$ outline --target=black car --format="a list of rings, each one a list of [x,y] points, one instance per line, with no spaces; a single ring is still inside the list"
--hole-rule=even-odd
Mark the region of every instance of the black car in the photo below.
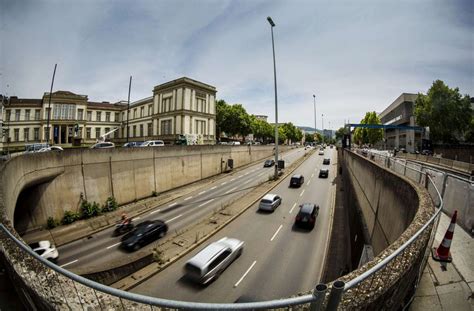
[[[291,178],[289,187],[300,187],[303,183],[304,185],[304,176],[300,174],[296,174],[298,175],[293,175]]]
[[[158,220],[154,220],[152,221],[145,221],[137,225],[134,230],[125,235],[121,240],[121,247],[122,247],[128,250],[137,250],[141,247],[155,240],[164,236],[168,232],[168,227],[164,221]]]
[[[324,160],[323,158],[323,165],[329,165],[330,163],[330,159],[329,158],[325,158]]]
[[[319,178],[328,178],[329,170],[327,169],[321,169],[319,173]]]
[[[317,215],[318,217],[319,210],[319,206],[313,203],[305,203],[301,205],[300,206],[300,210],[296,216],[295,221],[295,225],[303,227],[309,227],[310,229],[314,228],[316,220]]]
[[[273,160],[266,160],[264,163],[264,167],[271,167],[275,165],[275,161]]]

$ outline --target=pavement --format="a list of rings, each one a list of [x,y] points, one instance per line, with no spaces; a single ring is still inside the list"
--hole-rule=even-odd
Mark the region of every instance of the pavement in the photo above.
[[[450,250],[453,259],[452,263],[447,263],[445,268],[440,262],[434,261],[430,255],[412,303],[409,310],[414,311],[428,310],[433,311],[443,310],[454,311],[474,310],[474,249],[473,238],[459,226],[456,225]],[[438,248],[451,221],[451,218],[442,212],[440,219],[433,246]]]

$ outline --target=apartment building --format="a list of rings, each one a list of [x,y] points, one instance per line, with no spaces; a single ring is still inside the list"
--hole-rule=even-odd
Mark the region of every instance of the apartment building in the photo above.
[[[216,88],[198,81],[184,77],[154,87],[152,96],[134,102],[129,105],[125,100],[116,103],[88,101],[88,95],[80,95],[67,91],[55,91],[51,95],[47,91],[41,99],[23,99],[12,96],[4,102],[0,124],[3,134],[0,138],[0,150],[23,150],[26,143],[47,142],[64,146],[70,146],[74,144],[86,146],[94,143],[109,132],[105,139],[121,144],[127,141],[142,141],[152,139],[161,139],[170,144],[174,143],[179,138],[186,138],[188,144],[215,144],[215,123],[216,117],[215,102]]]

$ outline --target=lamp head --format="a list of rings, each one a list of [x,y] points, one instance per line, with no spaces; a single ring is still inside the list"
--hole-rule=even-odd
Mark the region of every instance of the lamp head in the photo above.
[[[275,25],[275,24],[270,16],[268,16],[267,19],[271,26],[274,27]]]

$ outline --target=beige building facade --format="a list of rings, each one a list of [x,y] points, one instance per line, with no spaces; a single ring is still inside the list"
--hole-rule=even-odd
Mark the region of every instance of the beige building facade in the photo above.
[[[127,102],[123,101],[115,103],[89,101],[87,95],[80,95],[65,91],[58,91],[51,94],[45,92],[41,99],[22,99],[13,96],[4,101],[0,111],[0,150],[23,150],[26,144],[46,142],[67,147],[75,144],[83,146],[90,145],[103,138],[120,144],[129,141],[143,141],[153,139],[161,139],[170,145],[180,139],[185,140],[189,144],[215,144],[216,113],[215,104],[216,87],[188,78],[184,77],[154,87],[152,96],[131,103],[129,108]],[[49,120],[47,114],[51,112]]]

